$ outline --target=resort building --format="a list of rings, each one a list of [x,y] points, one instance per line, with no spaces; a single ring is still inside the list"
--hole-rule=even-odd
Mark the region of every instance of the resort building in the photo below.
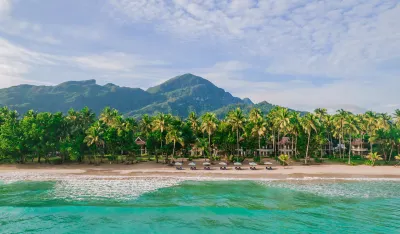
[[[294,152],[293,145],[289,137],[283,137],[278,143],[278,150],[279,154],[285,154],[290,156],[294,155]]]
[[[333,143],[331,141],[327,141],[329,142],[327,143],[323,146],[323,151],[324,155],[332,155],[334,150]]]
[[[192,157],[203,156],[204,152],[204,150],[203,149],[198,147],[194,144],[191,145],[190,155]]]
[[[366,143],[361,140],[363,139],[355,139],[351,144],[351,148],[353,155],[359,155],[363,156],[367,155],[369,151],[367,147],[366,148]]]
[[[274,153],[274,146],[272,142],[269,142],[265,145],[267,146],[262,146],[261,149],[259,149],[257,150],[260,156],[265,156],[263,157],[272,156]]]
[[[137,137],[135,141],[136,144],[142,148],[140,150],[141,156],[147,154],[146,141],[139,137]]]

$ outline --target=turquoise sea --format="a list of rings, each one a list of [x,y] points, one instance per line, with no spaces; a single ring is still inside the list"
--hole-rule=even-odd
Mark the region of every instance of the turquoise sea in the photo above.
[[[159,178],[135,180],[120,180],[115,178],[111,180],[101,179],[78,179],[66,181],[44,182],[28,182],[6,181],[0,182],[0,233],[175,233],[322,233],[400,233],[400,182],[391,181],[262,181],[185,181]]]

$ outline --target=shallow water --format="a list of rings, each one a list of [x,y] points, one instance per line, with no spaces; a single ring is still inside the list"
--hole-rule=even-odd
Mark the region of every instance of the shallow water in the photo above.
[[[188,181],[161,178],[155,179],[121,180],[116,179],[108,180],[73,179],[54,182],[0,182],[0,233],[28,232],[33,233],[182,233],[219,233],[223,232],[236,233],[368,233],[400,233],[400,182],[392,181],[351,181],[345,182],[321,181]]]

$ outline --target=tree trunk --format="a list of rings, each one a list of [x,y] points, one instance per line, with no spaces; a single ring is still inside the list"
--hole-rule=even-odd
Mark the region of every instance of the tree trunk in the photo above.
[[[297,154],[298,140],[298,136],[296,133],[296,137],[295,150],[295,157],[297,160]]]
[[[306,151],[305,164],[307,164],[308,156],[309,147],[310,139],[311,132],[308,133],[308,138]]]
[[[275,133],[275,129],[273,132],[273,148],[275,156],[276,158],[277,156],[276,152],[276,148]]]
[[[209,154],[211,151],[211,134],[209,134],[209,144],[208,146],[209,150]],[[206,161],[205,157],[205,153],[203,153],[204,155],[204,160]]]
[[[239,156],[239,129],[236,130],[237,140],[237,153]]]
[[[370,152],[373,153],[373,145],[371,141],[370,144]]]
[[[349,158],[351,154],[351,150],[352,138],[350,134],[349,141],[350,139],[349,144],[349,152],[348,150]]]
[[[278,154],[279,152],[279,148],[280,136],[280,132],[278,130],[278,140],[277,138],[278,142]],[[277,155],[276,154],[276,156],[277,156]]]
[[[173,150],[173,157],[175,157],[175,151],[176,141],[174,139]]]

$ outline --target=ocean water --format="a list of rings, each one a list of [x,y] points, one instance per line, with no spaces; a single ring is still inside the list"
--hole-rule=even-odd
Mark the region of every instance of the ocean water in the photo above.
[[[40,181],[27,182],[4,180],[0,183],[0,233],[175,233],[321,233],[400,233],[400,181],[345,181],[323,180],[263,181],[187,181],[164,178],[141,179],[131,180],[115,178],[110,179],[102,178],[82,178],[48,182]]]

